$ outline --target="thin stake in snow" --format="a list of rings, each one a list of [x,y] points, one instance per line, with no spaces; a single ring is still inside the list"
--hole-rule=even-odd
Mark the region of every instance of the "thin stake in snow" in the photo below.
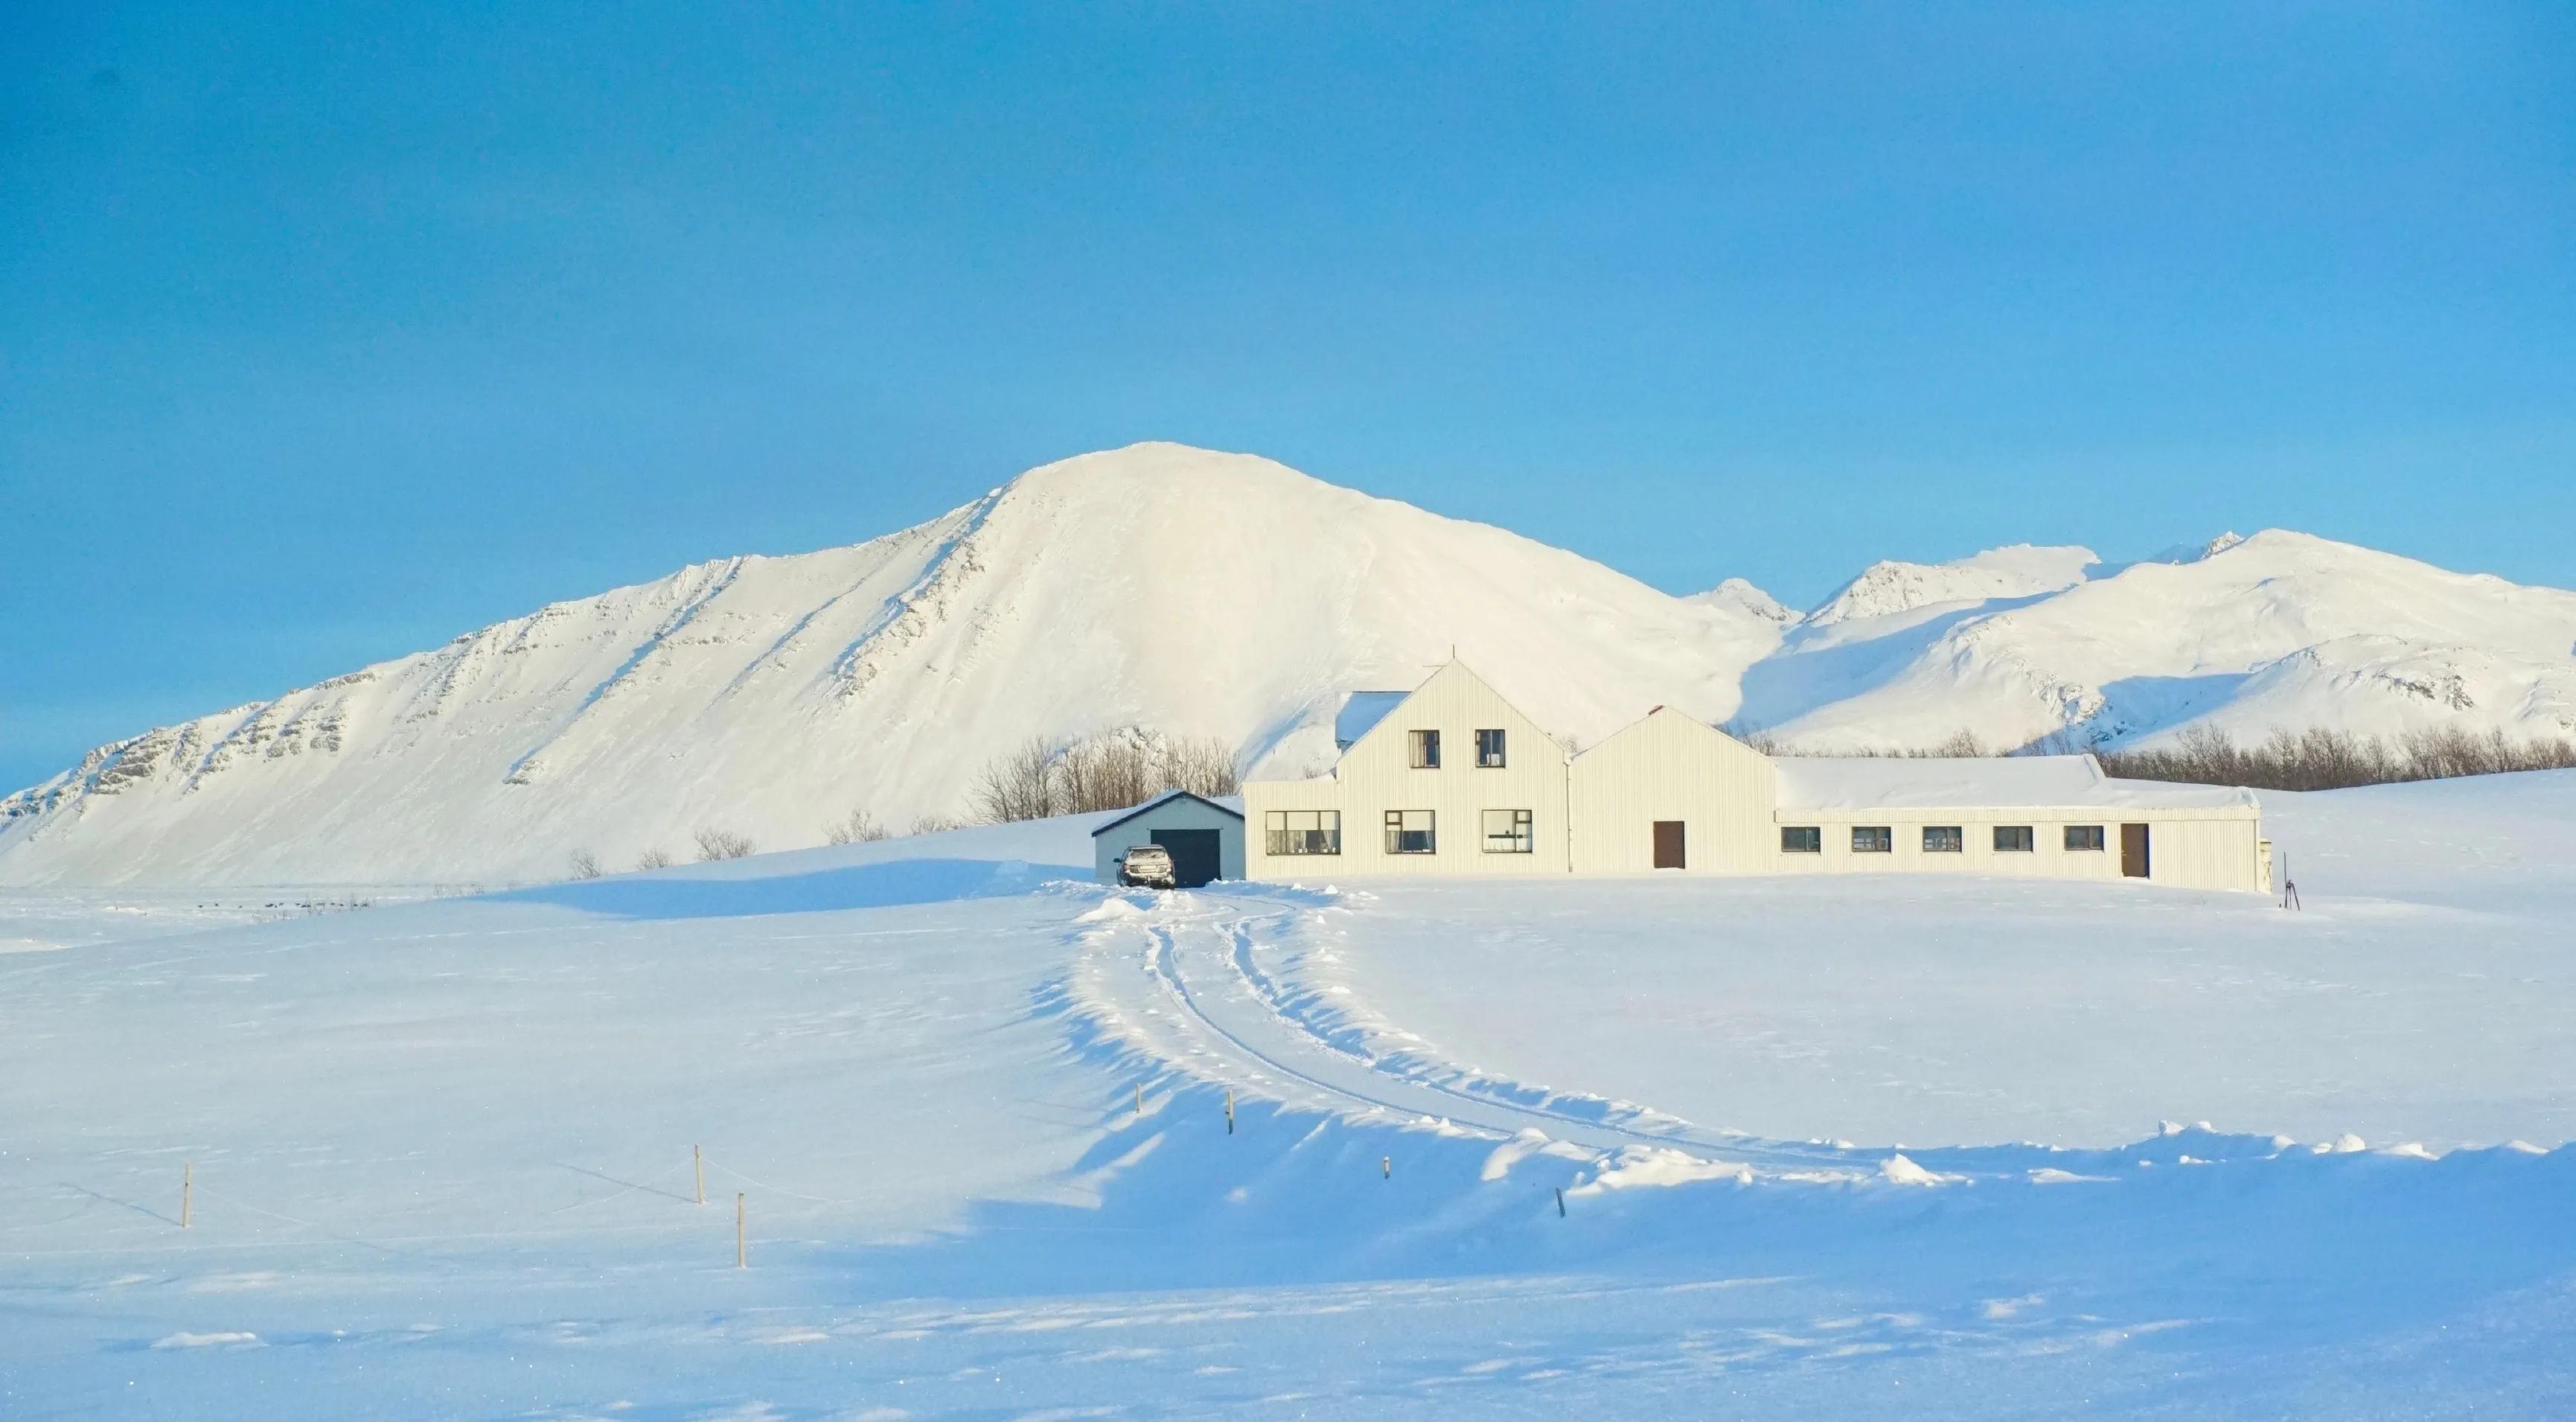
[[[1141,1083],[1134,1087],[1135,1095],[1135,1114],[1140,1120],[1144,1112],[1144,1106]]]
[[[693,1145],[693,1162],[696,1186],[696,1203],[702,1207],[706,1202],[704,1182],[702,1147],[698,1145]]]
[[[737,1268],[747,1268],[747,1246],[745,1193],[737,1192]]]
[[[179,1225],[183,1230],[191,1226],[193,1184],[193,1162],[184,1162],[183,1167],[183,1180],[182,1203]]]
[[[1563,1188],[1558,1186],[1555,1191],[1556,1202],[1560,1218],[1566,1217],[1566,1209]]]
[[[1225,1114],[1228,1135],[1232,1135],[1235,1130],[1234,1092],[1229,1087],[1225,1093]]]
[[[1382,1178],[1391,1179],[1391,1156],[1384,1156],[1382,1160]]]

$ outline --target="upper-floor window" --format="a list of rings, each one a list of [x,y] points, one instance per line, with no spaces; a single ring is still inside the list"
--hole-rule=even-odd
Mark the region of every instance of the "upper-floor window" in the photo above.
[[[1475,732],[1476,744],[1476,765],[1480,768],[1503,768],[1506,764],[1506,735],[1503,729],[1480,729]]]
[[[2105,829],[2099,825],[2069,825],[2064,827],[2063,838],[2064,848],[2069,851],[2102,851],[2105,847]]]
[[[1785,853],[1821,853],[1821,828],[1813,826],[1801,827],[1790,826],[1781,828],[1781,850]]]
[[[1428,810],[1388,810],[1384,815],[1385,852],[1389,854],[1431,854],[1436,852],[1436,829],[1435,812]]]
[[[1307,855],[1339,855],[1341,851],[1341,814],[1338,810],[1267,811],[1265,829],[1266,853],[1276,856]]]
[[[2033,827],[1997,825],[1993,827],[1993,847],[1996,852],[2031,852],[2034,848]]]
[[[1883,826],[1854,826],[1851,831],[1851,847],[1853,853],[1891,853],[1893,843],[1892,828]]]
[[[1964,849],[1964,836],[1962,826],[1925,826],[1922,831],[1922,850],[1927,853],[1962,853]]]
[[[1527,810],[1489,810],[1482,811],[1484,852],[1529,854],[1534,851],[1533,811]]]
[[[1436,729],[1418,729],[1408,732],[1411,768],[1438,769],[1441,764],[1440,732]]]

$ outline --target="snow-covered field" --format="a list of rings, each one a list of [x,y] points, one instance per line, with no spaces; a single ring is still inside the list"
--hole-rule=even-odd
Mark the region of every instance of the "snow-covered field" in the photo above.
[[[0,903],[0,937],[51,949],[0,954],[0,1414],[696,1416],[1386,1414],[1911,1415],[2565,1415],[2576,1406],[2576,1050],[2576,773],[2266,799],[2307,907],[2135,887],[1887,880],[1254,886],[1157,897],[1089,885],[1086,820],[980,830],[457,899],[243,922],[260,904],[22,896]],[[734,1268],[739,1194],[751,1267]]]

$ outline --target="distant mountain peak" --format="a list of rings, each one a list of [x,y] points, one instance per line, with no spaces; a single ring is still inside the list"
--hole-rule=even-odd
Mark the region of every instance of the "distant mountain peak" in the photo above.
[[[1888,560],[1871,565],[1807,615],[1806,622],[1819,626],[1904,613],[1922,607],[2025,597],[2059,591],[2083,581],[2100,560],[2092,550],[2079,546],[2040,546],[2024,543],[1990,549],[1949,563],[1927,564]]]
[[[1715,587],[1687,597],[1688,602],[1746,614],[1758,620],[1785,626],[1798,620],[1800,615],[1745,578],[1727,578]]]

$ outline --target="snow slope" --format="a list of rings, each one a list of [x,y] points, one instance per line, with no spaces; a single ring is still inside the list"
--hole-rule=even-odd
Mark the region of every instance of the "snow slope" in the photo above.
[[[1801,902],[1780,881],[1529,883],[1509,905],[1274,885],[1156,896],[1074,882],[1092,820],[1045,822],[166,936],[0,958],[0,1407],[7,1415],[792,1417],[1256,1412],[1319,1416],[1852,1415],[1899,1400],[1907,1416],[2555,1416],[2575,1404],[2576,1155],[2567,1138],[2568,918],[2576,877],[2547,850],[2576,828],[2576,773],[2307,796],[2286,812],[2309,911],[2112,884],[1859,880]],[[1868,988],[1898,930],[1941,994]],[[734,1268],[739,1197],[749,1268]]]
[[[855,808],[893,826],[965,809],[978,770],[1025,740],[1138,729],[1223,739],[1259,774],[1302,776],[1327,766],[1343,692],[1411,686],[1453,649],[1541,723],[1581,745],[1663,703],[1815,751],[1923,747],[1966,729],[1998,747],[2065,732],[2090,741],[2142,740],[2200,720],[2246,733],[2324,725],[2384,733],[2444,722],[2527,735],[2576,732],[2576,594],[2451,573],[2384,554],[2277,530],[2111,569],[2083,548],[2008,547],[1945,565],[1878,563],[1802,619],[1740,579],[1684,599],[1514,534],[1339,488],[1254,457],[1150,443],[1046,465],[931,523],[862,544],[792,557],[732,558],[536,613],[284,696],[107,745],[46,784],[0,799],[0,883],[366,884],[553,879],[583,850],[616,867],[656,849],[686,858],[696,831],[721,828],[773,849],[812,844]]]
[[[1778,624],[1737,607],[1679,601],[1593,563],[1506,532],[1333,487],[1262,458],[1143,444],[1038,468],[941,520],[857,546],[794,557],[727,559],[490,627],[441,648],[104,748],[57,780],[1,802],[0,882],[362,883],[559,878],[577,848],[618,866],[655,847],[685,857],[694,831],[712,825],[778,848],[813,844],[855,806],[898,828],[925,812],[963,812],[977,770],[1033,735],[1061,740],[1125,727],[1222,738],[1270,773],[1306,774],[1331,762],[1331,721],[1346,689],[1411,685],[1455,648],[1542,721],[1570,735],[1596,737],[1660,702],[1718,719],[1734,711],[1738,673],[1777,641]]]
[[[2288,531],[2217,541],[2201,556],[2136,563],[2087,579],[2073,564],[2083,550],[2013,550],[2002,572],[1974,561],[1849,589],[1790,632],[1777,652],[1747,672],[1737,724],[1809,750],[1918,748],[1969,730],[1990,746],[2010,748],[2062,732],[2091,743],[2138,742],[2202,721],[2257,740],[2274,728],[2336,727],[2376,735],[2446,723],[2526,737],[2576,734],[2576,593],[2517,585]]]

